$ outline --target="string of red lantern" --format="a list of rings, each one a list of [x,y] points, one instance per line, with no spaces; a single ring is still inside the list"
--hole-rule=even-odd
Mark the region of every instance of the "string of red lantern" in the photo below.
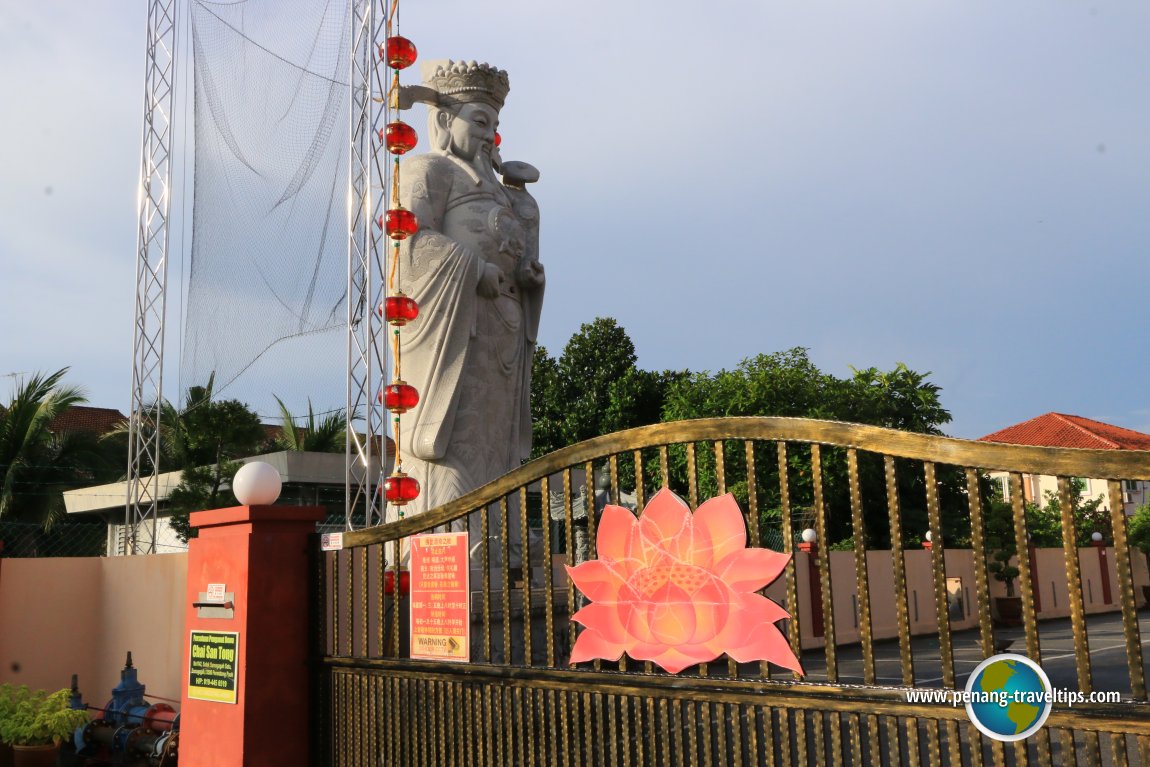
[[[400,198],[400,157],[415,147],[418,141],[416,130],[398,118],[400,88],[399,73],[416,62],[417,50],[412,41],[399,35],[397,27],[393,29],[398,1],[392,3],[386,26],[386,42],[380,47],[379,55],[393,71],[385,110],[386,127],[379,131],[379,141],[393,159],[388,209],[378,223],[391,242],[391,260],[385,299],[379,311],[392,330],[391,346],[394,361],[392,382],[380,390],[379,401],[392,415],[393,434],[396,446],[394,468],[381,487],[386,502],[397,508],[399,518],[403,518],[403,506],[418,497],[420,490],[418,481],[404,472],[400,444],[401,415],[418,405],[419,392],[402,379],[400,329],[418,316],[419,309],[415,300],[403,293],[399,286],[399,271],[401,243],[418,232],[419,224],[416,214],[403,208]]]

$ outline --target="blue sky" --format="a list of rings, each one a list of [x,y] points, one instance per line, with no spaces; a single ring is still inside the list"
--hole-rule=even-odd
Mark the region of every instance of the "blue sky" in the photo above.
[[[717,370],[754,354],[805,345],[822,369],[843,376],[853,367],[906,365],[932,374],[955,418],[949,433],[971,438],[1055,409],[1150,432],[1146,299],[1150,278],[1150,102],[1144,96],[1150,68],[1150,6],[1137,2],[803,2],[589,2],[401,3],[401,28],[427,58],[472,58],[508,69],[513,87],[502,117],[503,157],[533,162],[543,175],[534,190],[542,208],[542,259],[549,274],[541,341],[556,353],[583,321],[613,315],[632,334],[642,367]],[[0,8],[0,79],[6,99],[0,145],[0,376],[68,365],[95,405],[128,408],[146,2],[43,0]],[[173,294],[186,270],[177,251],[189,245],[176,227],[170,278]],[[178,344],[178,302],[169,315],[168,348]],[[166,379],[178,381],[178,355],[169,356]],[[176,198],[176,219],[191,206]]]

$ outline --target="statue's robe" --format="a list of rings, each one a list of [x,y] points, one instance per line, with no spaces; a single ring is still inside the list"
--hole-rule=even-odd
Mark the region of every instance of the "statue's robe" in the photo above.
[[[399,443],[404,470],[421,482],[421,495],[404,509],[407,515],[435,508],[511,470],[529,456],[531,445],[530,377],[544,287],[523,285],[517,280],[522,258],[538,260],[538,207],[527,191],[482,178],[451,155],[429,154],[405,159],[400,172],[400,200],[418,218],[420,230],[401,245],[398,286],[419,304],[419,317],[400,331],[401,377],[419,390],[420,404],[402,416]],[[480,296],[478,284],[489,263],[499,268],[505,279],[497,298]]]

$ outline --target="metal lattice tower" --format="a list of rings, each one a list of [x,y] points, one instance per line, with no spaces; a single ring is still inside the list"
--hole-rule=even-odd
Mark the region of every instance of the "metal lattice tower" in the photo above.
[[[381,49],[387,30],[387,4],[378,0],[352,0],[352,37],[350,71],[350,119],[347,374],[346,527],[353,530],[353,517],[362,509],[364,527],[382,523],[384,504],[379,490],[386,460],[386,414],[376,396],[385,378],[386,326],[378,311],[385,294],[386,243],[382,227],[377,225],[385,210],[390,178],[390,164],[386,150],[373,137],[380,133],[388,121],[388,68]]]
[[[171,164],[172,113],[175,87],[176,51],[175,0],[149,0],[138,235],[136,273],[135,310],[125,529],[121,547],[123,554],[155,553],[156,541],[164,337],[172,169]]]

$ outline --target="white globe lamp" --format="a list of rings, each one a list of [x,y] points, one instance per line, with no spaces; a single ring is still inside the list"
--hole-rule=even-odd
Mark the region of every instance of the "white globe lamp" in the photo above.
[[[248,506],[273,504],[279,497],[282,487],[282,482],[279,472],[267,462],[248,462],[236,472],[232,484],[232,490],[238,501],[243,505]]]
[[[816,533],[812,528],[807,528],[802,531],[801,536],[803,542],[809,544],[813,544],[816,540]]]

